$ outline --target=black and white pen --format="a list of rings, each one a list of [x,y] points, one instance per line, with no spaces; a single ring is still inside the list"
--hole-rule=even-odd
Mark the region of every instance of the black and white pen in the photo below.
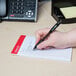
[[[57,22],[50,30],[39,42],[35,45],[34,49],[36,49],[38,45],[42,42],[54,31],[62,22],[62,20],[61,20],[57,21]]]

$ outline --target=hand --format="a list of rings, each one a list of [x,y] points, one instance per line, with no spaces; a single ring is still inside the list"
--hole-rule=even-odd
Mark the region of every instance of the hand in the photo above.
[[[44,49],[48,47],[62,48],[67,48],[68,46],[68,41],[67,32],[63,33],[65,32],[60,32],[55,30],[54,32],[50,34],[48,38],[46,39],[36,47],[39,49]],[[46,28],[44,29],[38,30],[36,33],[36,45],[40,39],[41,39],[49,32],[50,28]]]

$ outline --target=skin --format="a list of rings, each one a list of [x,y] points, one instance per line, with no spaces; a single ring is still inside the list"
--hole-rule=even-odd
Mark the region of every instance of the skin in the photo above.
[[[73,29],[67,32],[62,32],[55,30],[51,35],[50,33],[49,37],[37,46],[38,49],[43,49],[47,48],[52,47],[59,49],[71,47],[76,47],[76,28],[74,29]],[[50,29],[51,28],[43,28],[45,29],[41,29],[36,32],[36,45],[37,43],[37,42],[47,34]]]

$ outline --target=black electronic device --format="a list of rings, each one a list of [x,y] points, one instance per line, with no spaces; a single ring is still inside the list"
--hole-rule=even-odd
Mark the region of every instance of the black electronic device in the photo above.
[[[38,0],[0,0],[0,20],[5,21],[3,20],[14,21],[37,21],[37,12],[38,4]]]
[[[61,19],[63,24],[72,23],[76,23],[76,0],[52,0],[52,9],[51,7],[52,11],[51,13],[55,20],[57,21]]]

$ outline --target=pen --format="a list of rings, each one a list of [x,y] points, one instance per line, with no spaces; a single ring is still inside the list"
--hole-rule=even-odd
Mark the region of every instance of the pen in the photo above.
[[[39,42],[35,45],[34,49],[36,49],[38,45],[42,42],[54,31],[62,22],[60,19],[58,22],[57,20],[57,22],[50,30]]]

